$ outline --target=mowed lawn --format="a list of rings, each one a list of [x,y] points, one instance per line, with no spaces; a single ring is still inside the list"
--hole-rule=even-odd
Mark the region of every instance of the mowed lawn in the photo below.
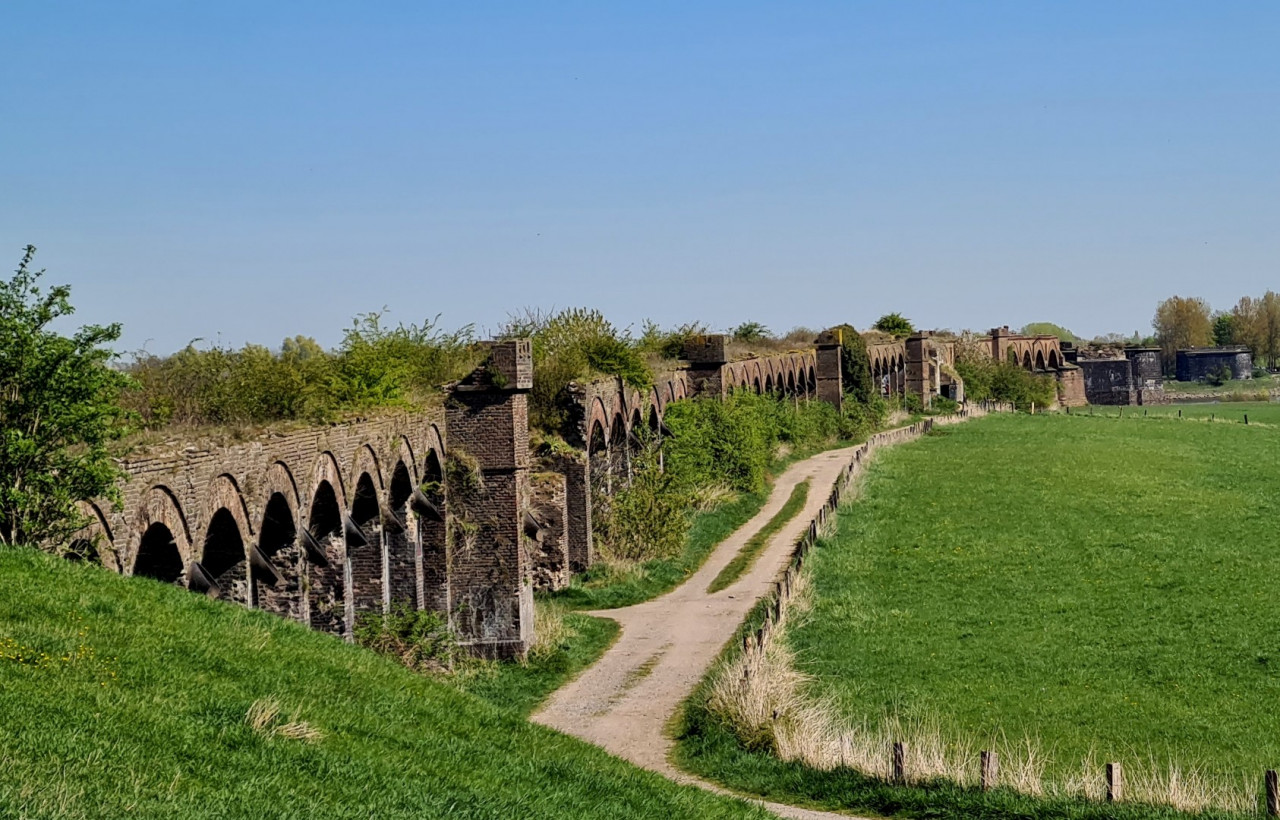
[[[1280,429],[1135,417],[1001,415],[967,423],[877,455],[860,500],[842,513],[836,543],[814,552],[815,607],[792,637],[803,669],[817,676],[816,687],[852,723],[892,716],[939,721],[944,733],[985,748],[994,736],[1037,738],[1051,777],[1078,773],[1086,756],[1150,767],[1171,760],[1260,782],[1262,770],[1280,765],[1280,726],[1274,714],[1280,688]]]
[[[366,650],[280,619],[146,580],[123,578],[96,567],[73,565],[30,550],[0,550],[0,817],[49,818],[585,818],[764,817],[757,809],[637,769],[587,744],[532,724],[516,713],[417,674]]]

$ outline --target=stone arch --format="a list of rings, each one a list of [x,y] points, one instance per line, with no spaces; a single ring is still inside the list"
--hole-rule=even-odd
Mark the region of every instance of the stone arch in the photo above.
[[[1035,356],[1035,370],[1042,371],[1046,369],[1046,364],[1043,350],[1037,350]]]
[[[608,413],[602,400],[597,397],[591,401],[590,411],[587,418],[587,424],[588,438],[589,440],[595,425],[599,425],[605,436],[605,442],[607,445],[607,438],[610,421],[610,414]]]
[[[406,460],[402,453],[393,464],[385,498],[385,517],[383,526],[384,566],[386,573],[386,599],[389,605],[402,604],[410,609],[420,608],[420,598],[417,591],[417,521],[410,515],[409,504],[415,485],[413,460]]]
[[[275,462],[268,468],[263,485],[266,497],[262,507],[263,512],[258,532],[258,549],[269,564],[275,576],[273,585],[271,574],[250,564],[251,596],[257,607],[287,618],[306,622],[302,579],[304,575],[304,551],[298,540],[298,514],[300,498],[296,482],[289,468],[282,462]]]
[[[797,396],[797,387],[794,369],[788,369],[787,373],[786,392],[788,396]]]
[[[773,379],[773,375],[771,372],[766,375],[764,385],[764,394],[772,394],[774,389]]]
[[[157,484],[148,491],[136,517],[134,531],[138,536],[132,550],[131,574],[156,579],[164,582],[186,585],[187,571],[193,552],[190,531],[176,496],[166,487]]]
[[[249,553],[253,532],[244,498],[234,478],[228,474],[223,474],[214,479],[209,488],[205,507],[207,523],[199,561],[211,580],[218,586],[222,597],[249,606],[253,604],[248,564]]]
[[[1023,358],[1022,365],[1025,369],[1030,370],[1032,369],[1032,361],[1030,349],[1023,352]]]
[[[614,481],[629,481],[631,464],[630,451],[627,440],[627,428],[625,418],[621,412],[616,412],[613,417],[613,421],[609,433],[610,473]]]
[[[347,506],[346,494],[338,464],[332,453],[327,451],[318,456],[313,471],[305,527],[318,546],[320,554],[307,560],[307,607],[311,628],[338,634],[346,634],[347,620],[345,585],[346,546],[343,534],[342,515]]]
[[[356,461],[362,468],[356,475],[348,514],[357,531],[344,534],[346,543],[346,571],[350,580],[347,614],[348,623],[352,623],[357,613],[382,611],[384,606],[384,576],[380,495],[381,491],[380,483],[369,468],[376,469],[376,465]]]
[[[1049,369],[1056,370],[1060,368],[1060,360],[1057,351],[1053,349],[1050,349],[1048,360]]]
[[[96,503],[89,501],[79,501],[76,505],[79,513],[86,520],[86,524],[73,536],[64,554],[65,558],[74,561],[85,561],[111,567],[119,571],[120,567],[111,528],[105,515]]]
[[[433,446],[428,449],[423,461],[420,487],[430,506],[415,516],[419,535],[418,551],[421,557],[415,557],[415,592],[423,608],[447,614],[449,607],[449,591],[448,578],[449,554],[447,520],[448,503],[444,467],[445,450]]]

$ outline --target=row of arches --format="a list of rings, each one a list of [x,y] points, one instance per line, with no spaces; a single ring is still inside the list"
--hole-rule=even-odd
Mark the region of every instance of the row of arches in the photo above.
[[[74,554],[115,564],[118,571],[178,585],[300,621],[320,630],[349,635],[360,612],[386,612],[394,603],[447,610],[443,449],[438,432],[433,426],[425,455],[416,456],[408,439],[401,437],[394,445],[391,465],[384,465],[371,445],[361,445],[346,476],[330,450],[318,454],[308,474],[297,476],[285,461],[274,461],[252,484],[260,489],[250,497],[236,477],[225,472],[211,480],[199,511],[187,510],[171,487],[159,483],[146,489],[133,513],[128,542],[117,544],[107,518],[96,505],[85,505],[92,522],[73,549]],[[197,518],[204,523],[198,530],[190,523]]]
[[[1059,338],[1050,336],[1036,337],[1015,337],[1002,336],[993,338],[996,345],[1004,345],[997,357],[1032,371],[1055,371],[1062,368],[1064,362]]]
[[[816,394],[817,385],[815,360],[811,354],[794,354],[741,361],[727,364],[723,367],[721,375],[722,384],[726,393],[738,390],[748,390],[757,394],[778,394],[789,397],[807,397]]]
[[[906,388],[905,345],[899,343],[869,346],[868,353],[870,367],[873,381],[878,387],[882,396],[902,395]]]

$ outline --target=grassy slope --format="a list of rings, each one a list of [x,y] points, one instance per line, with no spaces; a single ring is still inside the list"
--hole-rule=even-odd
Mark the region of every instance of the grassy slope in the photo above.
[[[145,580],[120,578],[92,567],[71,566],[31,551],[4,550],[0,552],[0,642],[7,640],[48,653],[55,661],[39,667],[12,659],[13,648],[0,652],[0,804],[18,817],[147,817],[585,817],[760,816],[754,810],[636,769],[576,740],[551,732],[360,649],[262,613],[252,612]],[[319,743],[263,737],[246,726],[245,714],[257,699],[276,697],[287,715],[311,723],[326,734]],[[75,662],[56,660],[84,645]]]
[[[525,664],[509,662],[480,662],[445,680],[460,689],[483,699],[500,708],[511,710],[523,716],[531,714],[548,696],[597,660],[617,638],[620,628],[616,621],[568,612],[564,617],[569,632],[553,653],[530,658]]]
[[[1280,431],[1254,426],[1180,423],[1176,420],[1000,416],[954,428],[878,457],[862,500],[842,516],[838,541],[813,553],[818,598],[815,614],[791,636],[805,670],[818,677],[817,690],[854,721],[892,713],[940,717],[947,729],[984,742],[994,730],[1038,735],[1058,767],[1070,770],[1093,747],[1101,760],[1174,756],[1259,782],[1262,769],[1280,761],[1280,739],[1263,718],[1280,690],[1280,646],[1274,628],[1275,595],[1268,580],[1280,569],[1280,555],[1271,548],[1275,489],[1280,479]],[[740,789],[792,801],[926,817],[1054,818],[1173,817],[1172,810],[1030,798],[1001,790],[985,794],[952,786],[894,787],[847,770],[819,773],[760,752],[747,752],[693,698],[676,754],[684,767]]]
[[[1271,429],[1152,420],[1043,417],[995,417],[885,454],[871,470],[864,499],[842,518],[837,547],[819,552],[813,565],[817,596],[814,614],[793,639],[807,670],[819,675],[821,691],[852,717],[876,717],[888,710],[944,716],[954,730],[972,737],[1033,735],[1052,745],[1060,770],[1075,768],[1092,747],[1107,760],[1154,754],[1204,762],[1222,771],[1258,772],[1280,760],[1280,738],[1260,716],[1280,694],[1280,643],[1274,622],[1280,555],[1274,548],[1275,488],[1280,485],[1280,433]]]

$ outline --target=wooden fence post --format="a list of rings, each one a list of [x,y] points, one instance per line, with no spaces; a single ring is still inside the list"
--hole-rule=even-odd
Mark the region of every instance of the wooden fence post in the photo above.
[[[1109,803],[1122,801],[1123,797],[1123,776],[1122,767],[1119,762],[1106,763],[1105,771],[1106,775],[1106,799]]]
[[[1280,816],[1280,782],[1278,782],[1277,774],[1277,770],[1266,770],[1265,775],[1266,803],[1266,815],[1272,817]]]
[[[905,772],[905,756],[906,750],[905,743],[901,742],[894,742],[892,749],[892,778],[895,783],[900,784],[904,784],[906,779]]]
[[[980,754],[980,787],[982,791],[987,791],[994,787],[998,771],[998,753],[991,751],[982,751]]]

